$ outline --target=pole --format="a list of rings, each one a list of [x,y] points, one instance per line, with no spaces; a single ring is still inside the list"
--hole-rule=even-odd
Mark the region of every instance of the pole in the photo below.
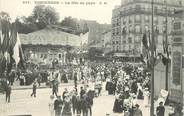
[[[169,57],[168,50],[168,13],[167,4],[167,0],[165,0],[166,4],[166,42],[165,40],[166,44],[166,47],[167,51],[166,52],[167,56],[167,60],[165,70],[165,74],[166,78],[165,76],[166,79],[165,82],[166,80],[165,84],[165,88],[168,92],[168,68],[169,62],[168,61]]]
[[[153,28],[154,24],[154,0],[152,0],[151,4],[152,10],[152,19],[151,17],[152,21],[152,26],[151,24],[152,30],[151,28],[152,34],[151,32],[152,36],[151,34],[152,37],[151,48],[151,105],[150,112],[150,116],[154,116],[154,49],[155,45],[153,44],[155,44],[154,39],[154,26]]]

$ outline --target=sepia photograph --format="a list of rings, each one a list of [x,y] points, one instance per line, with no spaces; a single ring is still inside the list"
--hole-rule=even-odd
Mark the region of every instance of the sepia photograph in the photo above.
[[[0,0],[0,116],[184,116],[184,0]]]

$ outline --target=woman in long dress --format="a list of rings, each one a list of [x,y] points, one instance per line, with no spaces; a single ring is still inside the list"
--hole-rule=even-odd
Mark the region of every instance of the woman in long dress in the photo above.
[[[50,116],[54,116],[54,102],[55,100],[53,95],[50,96],[49,108],[50,112]]]
[[[149,103],[149,93],[148,88],[145,88],[144,95],[144,106],[147,107]]]
[[[71,105],[71,100],[69,95],[67,95],[64,100],[64,105],[62,113],[62,116],[72,116]]]
[[[123,99],[119,98],[122,97],[119,95],[121,94],[117,95],[114,103],[113,112],[116,113],[122,113],[123,111]]]
[[[144,95],[143,97],[143,91],[142,87],[140,83],[137,83],[138,87],[137,92],[137,99],[143,99]]]

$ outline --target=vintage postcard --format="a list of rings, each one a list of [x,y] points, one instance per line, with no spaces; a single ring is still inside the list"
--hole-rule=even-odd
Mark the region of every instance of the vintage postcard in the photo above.
[[[183,116],[184,114],[184,52],[184,0],[0,0],[0,116]]]

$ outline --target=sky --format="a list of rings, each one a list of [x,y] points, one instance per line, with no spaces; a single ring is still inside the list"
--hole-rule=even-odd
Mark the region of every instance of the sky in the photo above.
[[[60,20],[64,19],[64,17],[69,16],[74,17],[72,18],[91,20],[95,20],[100,23],[105,24],[105,23],[110,24],[111,22],[112,13],[112,9],[117,5],[119,5],[121,4],[121,0],[0,0],[0,11],[4,11],[8,13],[13,21],[14,21],[16,17],[27,16],[28,16],[31,14],[34,7],[38,1],[44,1],[48,2],[49,1],[54,2],[59,2],[59,4],[49,4],[51,6],[55,8],[56,12],[58,12],[60,16]],[[71,4],[71,1],[72,2],[78,2],[78,4]],[[80,2],[84,2],[84,4],[80,4]],[[69,2],[70,2],[70,4],[65,4]],[[100,6],[100,2],[102,3]],[[92,3],[96,2],[95,3],[95,4]],[[44,4],[47,5],[49,5],[48,4]]]

